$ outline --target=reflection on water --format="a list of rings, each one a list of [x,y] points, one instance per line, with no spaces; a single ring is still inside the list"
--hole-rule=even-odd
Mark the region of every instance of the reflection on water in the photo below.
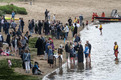
[[[77,62],[76,60],[76,64],[70,63],[67,64],[67,62],[65,66],[61,67],[57,70],[47,76],[47,79],[44,80],[65,80],[65,76],[67,80],[69,80],[73,77],[70,76],[74,73],[83,73],[84,71],[85,70],[90,70],[90,66],[89,63],[85,65],[85,69],[84,68],[84,63],[77,63]],[[86,76],[89,76],[91,74],[85,73]],[[66,71],[65,72],[65,70],[66,70]],[[58,78],[57,79],[57,77],[58,77]],[[75,79],[74,78],[74,80],[75,80]]]
[[[59,75],[62,76],[63,74],[63,68],[61,68],[63,67],[59,68]]]
[[[69,64],[71,63],[65,64],[64,63],[63,67],[58,69],[53,73],[44,77],[43,80],[120,80],[121,78],[120,74],[121,72],[121,63],[120,58],[119,61],[114,61],[115,58],[113,49],[114,45],[113,43],[116,41],[117,41],[119,48],[119,53],[121,49],[121,23],[114,23],[112,24],[104,24],[103,27],[103,34],[101,37],[100,34],[99,29],[94,26],[89,26],[89,30],[86,30],[86,29],[81,32],[82,45],[84,45],[87,39],[88,40],[89,40],[92,45],[91,58],[91,64],[86,64],[85,60],[83,65],[83,63],[79,63],[79,65],[76,60],[75,63],[76,64]],[[119,54],[119,58],[121,57],[120,52]],[[51,77],[48,76],[50,76],[51,74]]]
[[[57,75],[56,71],[54,72],[49,75],[48,74],[48,79],[53,80],[55,79],[54,75]]]
[[[84,70],[84,64],[82,63],[78,63],[77,71],[79,72],[83,72]]]

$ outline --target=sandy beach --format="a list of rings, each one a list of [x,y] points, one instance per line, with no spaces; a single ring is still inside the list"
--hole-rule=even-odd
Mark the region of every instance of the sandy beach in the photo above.
[[[73,21],[75,16],[76,17],[78,18],[78,16],[83,15],[84,19],[84,23],[86,19],[87,20],[90,22],[91,22],[92,13],[95,12],[100,16],[103,13],[101,12],[105,12],[106,16],[110,16],[112,9],[117,9],[120,15],[121,13],[121,7],[120,9],[121,1],[119,0],[34,0],[34,1],[33,5],[30,5],[30,2],[10,2],[13,4],[17,6],[26,8],[26,9],[28,13],[28,15],[21,15],[17,14],[16,17],[17,18],[21,17],[24,18],[25,24],[24,32],[28,31],[28,20],[32,19],[39,20],[44,20],[45,17],[44,16],[45,9],[48,9],[50,11],[51,19],[52,19],[53,14],[56,14],[56,19],[59,20],[64,23],[67,23],[68,18],[71,17],[72,17]],[[38,61],[40,65],[40,69],[45,72],[44,73],[42,76],[37,76],[40,78],[41,78],[48,73],[49,73],[57,68],[58,68],[58,63],[57,66],[53,68],[49,68],[49,66],[45,60],[40,60],[40,57],[34,56],[33,61]],[[58,48],[60,44],[64,44],[64,41],[62,40],[58,40],[54,39],[54,43],[56,48]],[[21,68],[17,68],[16,67],[15,72],[19,72],[18,73],[27,75],[24,70]],[[68,40],[70,40],[68,41],[72,40],[71,33],[70,31],[69,36]],[[6,5],[9,3],[1,3],[0,1],[0,5]],[[64,57],[63,64],[66,60],[65,57],[65,53],[64,55]],[[5,57],[0,57],[0,60],[4,58],[7,58]],[[12,16],[7,14],[6,16],[8,17]],[[81,26],[80,29],[78,31],[82,30]],[[39,35],[34,35],[34,37],[38,36]],[[28,75],[32,75],[32,73],[28,74]],[[11,57],[14,58],[16,57]]]

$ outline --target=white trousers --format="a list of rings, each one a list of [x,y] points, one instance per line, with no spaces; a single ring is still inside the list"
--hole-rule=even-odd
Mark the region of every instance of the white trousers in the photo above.
[[[25,61],[25,67],[26,71],[30,70],[30,61]]]

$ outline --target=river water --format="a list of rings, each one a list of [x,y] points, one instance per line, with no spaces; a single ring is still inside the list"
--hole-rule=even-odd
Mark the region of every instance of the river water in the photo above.
[[[43,79],[44,80],[120,80],[121,78],[120,74],[121,72],[121,62],[120,58],[121,56],[120,52],[121,46],[121,23],[111,23],[109,24],[103,24],[102,27],[103,25],[102,35],[100,35],[100,33],[99,29],[94,26],[96,25],[92,25],[88,26],[89,30],[86,29],[86,28],[82,31],[80,32],[81,36],[82,43],[83,47],[87,40],[91,43],[92,47],[91,57],[92,61],[91,64],[91,68],[89,69],[86,67],[85,60],[83,65],[82,63],[78,64],[76,63],[75,65],[65,64],[61,67],[62,68],[57,69],[50,74],[46,75]],[[119,48],[119,61],[114,61],[115,58],[113,49],[115,40],[116,41],[117,41]]]

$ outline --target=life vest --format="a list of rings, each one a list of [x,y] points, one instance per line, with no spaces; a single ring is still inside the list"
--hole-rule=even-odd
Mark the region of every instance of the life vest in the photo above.
[[[118,45],[115,45],[114,48],[115,51],[118,50]]]
[[[105,13],[103,12],[101,16],[101,17],[105,17]]]
[[[78,18],[74,19],[74,23],[77,23],[77,19]]]
[[[102,29],[102,25],[100,25],[99,29]]]

